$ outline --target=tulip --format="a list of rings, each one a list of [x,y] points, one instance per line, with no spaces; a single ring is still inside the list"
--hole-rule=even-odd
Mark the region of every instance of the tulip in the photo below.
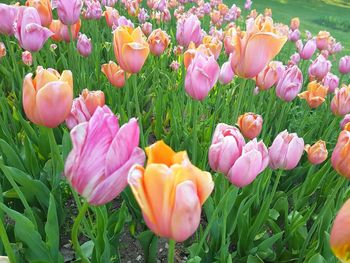
[[[19,42],[19,43],[22,48],[31,52],[35,52],[40,50],[49,37],[54,34],[50,30],[46,28],[41,26],[41,22],[40,17],[36,9],[32,7],[20,7],[18,10],[18,14],[14,24],[14,32],[15,36]]]
[[[0,34],[10,35],[8,36],[14,35],[14,29],[13,25],[15,21],[18,11],[19,7],[15,5],[8,5],[1,3],[0,4],[0,18],[1,16],[0,23]]]
[[[59,17],[63,24],[67,25],[71,25],[76,24],[79,20],[80,15],[83,4],[82,0],[57,0],[57,13]]]
[[[306,151],[308,155],[308,159],[310,163],[315,165],[320,164],[326,160],[328,156],[328,152],[326,147],[326,143],[324,141],[320,140],[321,141],[318,141],[313,145],[312,146],[308,145],[305,146],[305,151]]]
[[[221,25],[223,22],[222,16],[220,12],[217,10],[213,10],[210,15],[211,16],[211,20],[212,24],[216,26],[217,27],[221,27]]]
[[[232,53],[235,49],[235,45],[234,40],[236,37],[237,31],[236,31],[237,29],[233,27],[231,27],[225,32],[224,37],[224,49],[226,54],[228,55]]]
[[[330,234],[330,245],[334,255],[338,258],[340,262],[349,262],[349,256],[350,250],[349,246],[350,238],[350,230],[348,226],[350,223],[350,199],[348,199],[339,211],[334,221]]]
[[[218,79],[220,71],[220,68],[213,56],[208,57],[198,52],[189,66],[186,74],[185,81],[185,88],[187,93],[193,98],[197,100],[203,100],[208,94],[215,84]]]
[[[25,65],[30,66],[32,65],[32,55],[29,51],[26,51],[22,52],[22,60]]]
[[[172,61],[170,65],[170,68],[174,71],[178,71],[178,70],[180,66],[180,64],[176,61]]]
[[[44,69],[41,67],[37,67],[36,76],[32,80],[32,74],[27,74],[24,79],[23,86],[23,107],[26,115],[33,123],[51,128],[54,128],[64,121],[70,112],[73,99],[73,80],[71,71],[67,70],[63,71],[61,76],[55,69]]]
[[[300,21],[298,17],[294,17],[296,18],[292,18],[290,24],[291,31],[292,29],[293,31],[297,29],[299,29],[300,23]]]
[[[342,74],[346,74],[350,73],[350,56],[345,56],[341,58],[340,57],[339,64],[339,72]]]
[[[289,64],[287,64],[292,66],[294,65],[298,65],[300,61],[300,57],[299,53],[294,53],[290,58]]]
[[[266,90],[270,89],[273,85],[275,85],[282,76],[285,70],[285,68],[282,62],[276,61],[271,61],[256,77],[256,83],[257,87],[261,90]]]
[[[123,69],[113,61],[109,61],[109,63],[108,64],[104,64],[101,66],[101,70],[108,79],[109,81],[114,87],[119,88],[123,87],[125,84],[125,75],[126,75]]]
[[[148,160],[146,169],[139,165],[132,167],[129,173],[128,182],[137,201],[142,211],[144,219],[147,225],[156,235],[181,242],[189,238],[196,230],[199,225],[201,216],[201,207],[213,190],[214,184],[210,173],[202,171],[190,163],[186,152],[180,152],[176,153],[161,140],[146,148]]]
[[[322,104],[325,100],[326,96],[327,96],[328,88],[324,86],[316,81],[313,81],[308,84],[307,91],[303,92],[298,95],[301,99],[305,99],[310,107],[312,108],[316,108]]]
[[[197,47],[199,48],[196,48],[194,43],[192,42],[191,42],[187,50],[185,51],[184,56],[184,64],[186,69],[188,69],[189,66],[196,55],[198,53],[200,53],[206,56],[210,56],[213,55],[210,50],[211,49],[206,48],[206,46],[202,44]]]
[[[142,24],[141,27],[143,33],[147,36],[149,36],[152,32],[152,24],[150,22],[146,22]]]
[[[179,45],[186,47],[191,43],[189,42],[193,42],[197,45],[199,45],[202,39],[201,30],[201,24],[199,20],[196,16],[192,14],[188,17],[184,17],[178,20],[177,24],[176,39]]]
[[[340,126],[342,130],[344,130],[346,125],[350,123],[350,114],[347,114],[347,116],[346,114],[340,123]]]
[[[330,55],[331,54],[335,54],[341,52],[343,49],[343,47],[341,43],[339,42],[338,42],[331,44],[331,46],[329,48]]]
[[[208,36],[204,36],[202,43],[209,49],[214,56],[215,59],[219,59],[218,58],[221,52],[222,46],[222,42],[218,39],[216,37]]]
[[[339,78],[335,75],[329,72],[329,73],[323,78],[322,83],[325,87],[328,87],[328,93],[332,93],[334,92],[337,87],[338,89],[339,83]]]
[[[296,41],[300,40],[300,36],[301,34],[299,30],[297,29],[293,31],[291,29],[289,32],[288,39],[293,42],[298,42]]]
[[[326,59],[323,55],[319,55],[312,63],[309,67],[309,68],[308,72],[310,77],[315,78],[320,81],[329,73],[332,65],[330,61]]]
[[[248,10],[252,9],[251,8],[252,2],[251,0],[246,0],[245,5],[244,3],[244,8]]]
[[[231,82],[234,76],[234,73],[231,66],[231,57],[230,55],[230,59],[222,65],[219,76],[219,82],[224,85],[225,85]]]
[[[214,171],[223,173],[227,174],[232,166],[241,155],[245,142],[244,138],[240,132],[237,128],[226,124],[221,123],[217,125],[214,133],[211,145],[209,149],[209,153],[208,157],[210,166]]]
[[[350,159],[350,131],[347,130],[343,130],[340,134],[336,145],[331,158],[333,168],[341,175],[349,179],[350,177],[350,165],[349,167]]]
[[[247,138],[251,140],[257,137],[258,137],[261,132],[263,123],[263,119],[260,115],[249,112],[242,115],[238,117],[237,125],[240,129],[243,135]]]
[[[133,0],[130,0],[126,2],[125,6],[127,10],[129,16],[136,17],[139,13],[139,6],[138,2]]]
[[[337,88],[336,90],[335,88],[335,95],[332,100],[331,103],[331,109],[333,113],[334,114],[338,116],[344,116],[349,113],[350,113],[350,84],[349,86],[345,86],[345,84],[341,89]]]
[[[264,12],[264,16],[267,17],[272,17],[272,9],[268,8],[265,8]]]
[[[117,27],[121,26],[125,26],[129,27],[134,28],[134,24],[128,19],[124,16],[119,16],[115,25],[112,26],[113,30]]]
[[[86,198],[89,204],[94,205],[102,205],[112,200],[116,197],[124,190],[127,185],[127,175],[132,166],[136,164],[143,164],[145,159],[144,152],[138,147],[139,141],[139,127],[136,119],[132,119],[126,124],[119,128],[118,119],[107,106],[103,106],[96,109],[89,122],[84,122],[79,124],[72,129],[70,133],[73,145],[72,151],[68,155],[65,166],[65,175],[72,186],[79,194]]]
[[[165,49],[167,48],[170,43],[170,38],[168,34],[164,31],[160,29],[157,29],[153,31],[148,38],[147,42],[148,42],[150,50],[151,53],[156,56],[159,56],[164,53]]]
[[[225,16],[229,11],[229,10],[228,6],[222,3],[221,2],[218,6],[218,10],[220,11],[221,15]]]
[[[6,47],[4,43],[2,42],[0,42],[0,58],[7,56],[6,55]]]
[[[99,20],[100,19],[102,15],[102,11],[101,4],[98,0],[85,0],[85,4],[86,8],[83,12],[84,18],[87,19]]]
[[[258,75],[265,67],[280,51],[287,39],[283,36],[279,36],[275,31],[271,17],[266,17],[264,21],[262,16],[259,16],[254,22],[251,18],[247,20],[247,32],[243,33],[236,30],[236,35],[233,39],[234,47],[232,62],[231,66],[237,75],[244,78],[252,78]],[[260,49],[259,56],[256,56],[256,50]]]
[[[276,87],[276,95],[283,100],[289,102],[293,100],[298,94],[302,88],[303,81],[303,77],[302,73],[298,67],[296,66],[292,66],[286,70],[278,81]]]
[[[68,26],[61,23],[60,34],[62,39],[67,43],[71,41],[71,39],[72,37],[72,40],[76,40],[78,37],[81,25],[81,21],[79,20],[76,24]],[[70,34],[69,32],[69,27],[71,32]]]
[[[79,35],[77,43],[77,49],[80,55],[84,57],[86,57],[90,55],[92,51],[92,48],[91,39],[90,39],[84,34],[80,34],[79,32]]]
[[[123,26],[119,26],[114,32],[113,44],[114,48],[114,52],[117,60],[123,70],[130,73],[136,73],[140,71],[142,67],[146,60],[150,50],[147,42],[144,38],[144,36],[139,26],[135,29],[129,27]]]
[[[117,21],[119,17],[119,12],[115,9],[111,7],[107,6],[106,5],[106,10],[103,14],[106,20],[108,27],[112,28],[112,26],[117,24]]]
[[[320,31],[316,37],[316,44],[318,49],[321,50],[327,50],[329,45],[329,43],[330,33],[326,31]]]
[[[138,16],[138,21],[142,24],[146,22],[146,21],[149,17],[149,16],[146,9],[145,8],[141,8],[139,13]]]
[[[30,6],[35,8],[38,12],[41,20],[41,25],[47,27],[51,24],[52,20],[52,11],[51,4],[50,0],[27,0],[25,4],[26,6]]]
[[[288,133],[286,130],[278,134],[278,135],[273,142],[269,149],[270,167],[273,169],[277,169],[290,170],[295,168],[298,164],[302,156],[304,149],[304,140],[298,137],[296,133]]]
[[[240,157],[238,158],[230,169],[227,175],[231,183],[238,187],[243,187],[248,185],[253,182],[258,175],[263,172],[269,163],[269,156],[268,151],[265,145],[262,141],[259,142],[255,139],[243,146],[242,153]]]
[[[89,121],[98,107],[103,107],[105,104],[105,97],[103,91],[91,91],[84,89],[79,97],[73,100],[72,108],[69,115],[67,116],[66,120],[67,128],[72,129],[80,123]]]
[[[308,40],[304,46],[299,50],[300,58],[302,58],[304,60],[308,60],[312,57],[315,52],[317,47],[316,48],[316,43],[314,39],[310,39],[312,40]]]

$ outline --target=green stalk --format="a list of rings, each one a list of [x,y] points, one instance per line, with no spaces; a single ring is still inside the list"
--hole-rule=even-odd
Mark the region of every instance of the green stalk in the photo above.
[[[53,175],[52,182],[54,187],[58,186],[59,178],[57,174],[62,172],[64,167],[64,163],[57,144],[55,138],[53,131],[53,129],[49,128],[45,128],[47,132],[47,134],[49,141],[51,153],[51,157],[53,168]]]
[[[170,263],[174,263],[175,261],[175,246],[176,242],[174,240],[170,239],[169,240],[169,246],[168,251],[167,262]]]
[[[193,118],[192,129],[193,133],[192,150],[192,159],[193,163],[196,163],[197,159],[197,144],[198,140],[197,136],[198,136],[197,132],[198,118],[198,102],[195,100],[193,100],[192,103],[192,112]]]
[[[17,261],[10,243],[7,235],[6,230],[4,226],[3,221],[4,220],[0,219],[0,236],[7,255],[9,260],[9,262],[14,263],[18,262]]]
[[[248,80],[244,78],[241,84],[238,88],[239,88],[238,100],[238,104],[233,115],[233,122],[236,122],[240,111],[242,110],[241,107],[242,102],[247,84]]]
[[[139,121],[138,121],[140,129],[140,136],[141,146],[142,148],[146,146],[144,138],[143,129],[142,118],[139,101],[138,94],[137,83],[136,74],[132,76],[133,83],[133,87],[135,99],[136,106],[135,104],[136,110],[136,111]]]

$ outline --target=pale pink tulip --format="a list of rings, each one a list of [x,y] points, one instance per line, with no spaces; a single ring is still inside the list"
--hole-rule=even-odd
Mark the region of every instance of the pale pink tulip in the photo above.
[[[285,71],[279,80],[276,87],[276,95],[283,100],[288,102],[293,100],[298,94],[301,91],[303,82],[303,77],[302,73],[298,67],[297,66],[293,66],[289,68],[285,70]]]
[[[323,55],[319,55],[312,63],[309,67],[309,68],[308,72],[310,77],[315,78],[320,81],[325,77],[330,70],[332,65],[330,61],[326,59]]]
[[[256,79],[256,83],[257,87],[261,90],[266,90],[270,89],[273,85],[275,85],[282,76],[285,70],[285,66],[281,62],[277,61],[272,61],[257,75]]]
[[[322,82],[323,86],[328,87],[328,93],[332,93],[334,92],[337,87],[338,89],[339,84],[339,80],[338,76],[335,75],[329,72],[323,79]]]
[[[79,35],[77,43],[77,49],[80,55],[84,57],[86,57],[90,55],[92,51],[92,47],[91,38],[90,39],[84,34],[80,34],[79,32]]]
[[[71,25],[76,24],[79,20],[80,15],[83,3],[82,0],[57,0],[57,13],[62,23],[66,25]]]
[[[350,73],[350,56],[345,56],[341,58],[340,57],[339,64],[339,72],[342,74],[346,74]]]
[[[0,34],[10,35],[10,36],[14,34],[14,29],[13,25],[15,21],[19,7],[15,5],[8,5],[1,3],[0,4]]]
[[[179,20],[177,24],[176,39],[179,45],[186,47],[190,44],[191,41],[195,43],[197,45],[199,45],[202,39],[202,37],[201,24],[199,20],[196,16],[192,14],[188,17],[184,17]]]
[[[234,76],[234,73],[231,66],[231,55],[229,59],[229,60],[222,65],[219,76],[219,82],[224,85],[225,85],[231,82]]]
[[[298,50],[300,55],[300,58],[304,60],[308,60],[312,57],[315,52],[317,48],[316,45],[316,41],[313,39],[311,39],[306,42],[304,46],[303,47],[301,43],[302,48]]]

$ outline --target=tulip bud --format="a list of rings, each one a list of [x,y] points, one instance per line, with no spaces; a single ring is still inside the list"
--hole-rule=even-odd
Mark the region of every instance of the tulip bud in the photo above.
[[[350,73],[350,56],[345,56],[341,58],[340,57],[339,64],[339,72],[342,74],[346,74]]]
[[[7,56],[6,55],[6,48],[4,43],[2,42],[0,42],[0,58]]]
[[[339,82],[339,78],[335,75],[329,72],[324,78],[323,77],[322,84],[326,87],[328,87],[328,93],[332,93],[334,92],[337,87],[338,89]]]
[[[331,102],[331,109],[333,113],[334,114],[338,116],[344,116],[350,112],[350,84],[349,86],[345,86],[345,84],[341,89],[337,88],[336,90],[335,88],[335,94]]]
[[[312,146],[308,145],[305,146],[305,151],[306,151],[308,155],[308,159],[310,163],[316,165],[316,164],[320,164],[326,160],[328,156],[328,152],[326,147],[326,143],[324,141],[320,140],[313,145]]]
[[[22,52],[22,60],[25,65],[30,66],[32,65],[32,55],[29,51],[26,51]]]
[[[57,0],[57,13],[59,17],[60,21],[62,21],[63,24],[67,25],[71,25],[76,24],[79,20],[80,15],[83,4],[82,0]]]
[[[111,61],[110,60],[108,64],[104,64],[101,66],[101,70],[108,79],[111,84],[115,87],[118,88],[122,88],[125,84],[125,75],[126,75],[128,79],[129,75],[130,74],[126,74],[124,70],[118,65],[115,62]]]
[[[84,34],[80,34],[79,32],[79,35],[77,43],[77,49],[80,55],[84,57],[86,57],[90,55],[92,51],[92,48],[91,39],[90,39]]]
[[[305,99],[310,107],[312,108],[316,108],[322,104],[325,100],[326,95],[327,97],[328,88],[324,86],[316,81],[313,81],[308,84],[307,91],[303,92],[298,95],[301,99]]]
[[[291,31],[292,29],[293,31],[297,29],[299,29],[300,23],[300,21],[298,17],[294,17],[296,18],[292,18],[290,24]]]
[[[261,116],[257,114],[251,113],[246,113],[243,115],[239,116],[237,123],[237,124],[241,131],[244,136],[245,137],[251,140],[257,137],[258,137],[261,132],[263,123],[263,120]]]
[[[309,40],[308,40],[302,48],[303,49],[299,50],[300,58],[304,60],[308,60],[312,57],[315,52],[317,48],[316,45],[316,41],[313,39]]]
[[[158,56],[159,56],[164,53],[165,50],[168,46],[170,42],[170,38],[168,34],[164,31],[160,29],[157,29],[153,31],[148,38],[148,42],[150,49],[150,51],[153,55]]]
[[[285,70],[285,68],[282,62],[276,61],[271,61],[264,69],[264,70],[259,73],[256,78],[256,83],[257,87],[261,90],[266,90],[270,89],[273,85],[275,85],[282,76]]]
[[[333,151],[332,157],[331,159],[333,168],[341,175],[349,179],[350,177],[350,165],[349,167],[350,159],[350,131],[346,130],[343,130],[340,134],[336,145]]]
[[[302,156],[304,149],[304,140],[298,137],[296,133],[290,133],[286,130],[277,135],[275,139],[269,149],[270,167],[273,169],[293,170],[298,164]]]
[[[297,29],[293,31],[291,29],[288,36],[288,39],[293,42],[295,42],[299,40],[300,38],[300,31]]]
[[[323,55],[319,55],[312,63],[309,67],[309,68],[308,72],[310,77],[313,77],[320,81],[329,73],[332,65],[330,61],[326,59]]]
[[[230,62],[231,57],[231,55],[229,59],[229,60],[222,65],[219,76],[219,82],[224,85],[225,85],[231,82],[234,76],[234,73],[231,66],[231,60]]]
[[[278,80],[276,88],[276,95],[283,100],[289,102],[293,100],[301,90],[303,82],[303,77],[302,73],[298,67],[297,66],[293,66],[287,69],[286,69],[281,78]]]
[[[329,45],[329,43],[330,33],[326,31],[320,31],[316,37],[316,44],[318,49],[321,50],[327,50]]]

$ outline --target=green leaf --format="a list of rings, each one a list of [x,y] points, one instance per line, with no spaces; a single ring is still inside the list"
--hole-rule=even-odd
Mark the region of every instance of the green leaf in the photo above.
[[[6,164],[10,166],[16,167],[21,170],[24,171],[25,171],[22,161],[19,156],[16,152],[7,142],[2,139],[0,139],[0,146],[3,156],[6,157]]]
[[[137,237],[143,249],[145,258],[145,262],[149,263],[156,262],[157,262],[157,247],[158,239],[151,231],[147,230],[139,234]]]
[[[247,263],[263,263],[263,262],[259,257],[251,255],[249,255],[247,261]]]
[[[308,263],[326,263],[326,261],[323,256],[318,253],[316,254],[309,259]]]

